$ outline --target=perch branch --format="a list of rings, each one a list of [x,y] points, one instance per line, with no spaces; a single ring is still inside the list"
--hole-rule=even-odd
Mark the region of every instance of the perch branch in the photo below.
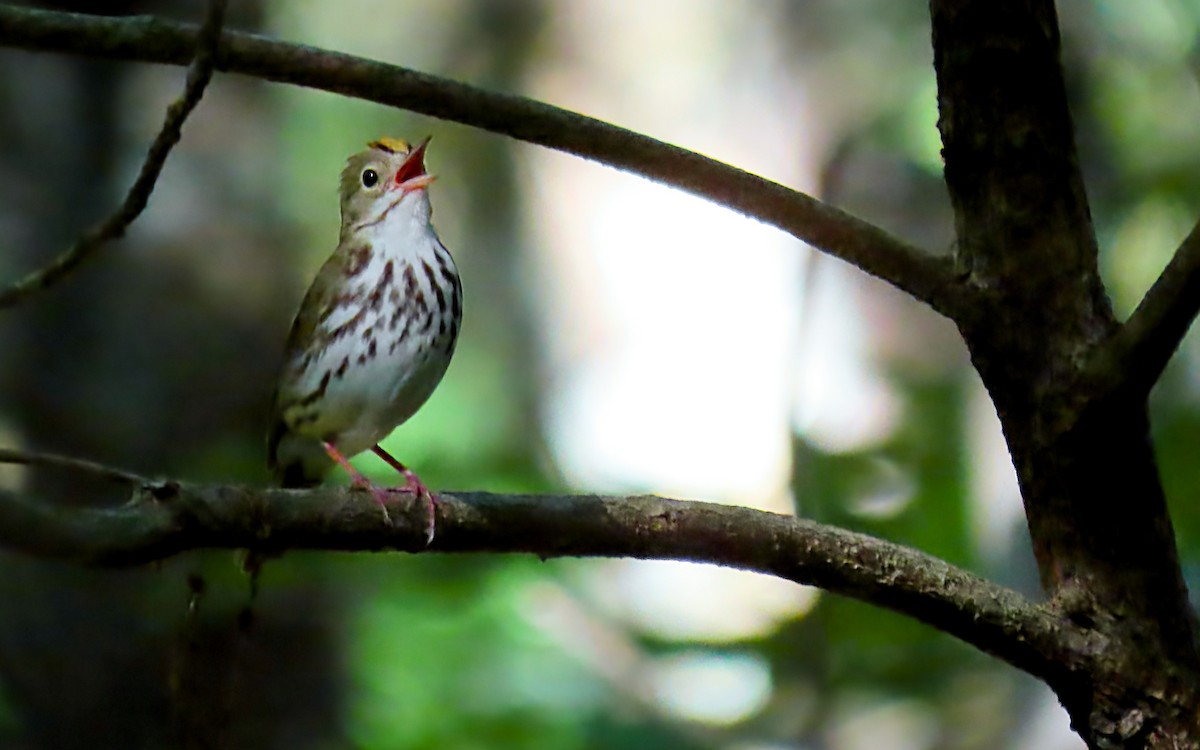
[[[816,247],[898,287],[948,317],[955,318],[963,294],[952,256],[931,254],[815,198],[693,152],[590,118],[530,99],[493,92],[376,61],[242,33],[223,32],[216,63],[220,70],[338,93],[473,126],[604,163],[692,193],[779,228]],[[149,17],[109,18],[0,6],[0,44],[24,49],[76,53],[114,59],[182,65],[195,45],[196,29]]]
[[[1104,392],[1126,391],[1142,398],[1157,381],[1200,310],[1200,222],[1198,222],[1176,250],[1171,260],[1141,301],[1126,323],[1099,349],[1090,364],[1090,374]]]
[[[77,242],[46,266],[31,273],[0,290],[0,308],[13,306],[60,281],[110,241],[121,238],[145,208],[170,151],[180,139],[182,126],[201,99],[213,72],[216,48],[220,39],[226,0],[210,0],[203,24],[191,44],[189,54],[191,60],[182,95],[169,105],[161,129],[149,148],[138,176],[128,191],[122,204],[112,215],[83,234]],[[7,20],[0,16],[0,28],[7,29]]]
[[[1047,608],[1033,605],[1018,594],[914,549],[802,519],[739,507],[644,496],[503,495],[477,492],[439,493],[436,539],[424,548],[425,507],[397,492],[391,507],[392,526],[385,522],[372,495],[358,489],[329,487],[303,491],[234,486],[208,486],[161,482],[139,484],[129,504],[107,509],[58,508],[0,492],[0,545],[41,557],[101,566],[136,566],[200,548],[254,549],[270,553],[295,550],[478,552],[533,553],[541,557],[590,556],[689,560],[755,571],[822,588],[904,613],[953,635],[1024,670],[1053,682],[1063,662],[1076,663],[1088,650],[1085,637]]]

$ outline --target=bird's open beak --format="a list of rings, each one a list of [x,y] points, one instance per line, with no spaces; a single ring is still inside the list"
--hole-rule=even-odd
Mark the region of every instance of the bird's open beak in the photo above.
[[[427,137],[410,153],[396,174],[394,181],[394,188],[398,189],[405,193],[427,188],[436,178],[432,175],[427,174],[425,170],[424,159],[426,148],[431,138]]]

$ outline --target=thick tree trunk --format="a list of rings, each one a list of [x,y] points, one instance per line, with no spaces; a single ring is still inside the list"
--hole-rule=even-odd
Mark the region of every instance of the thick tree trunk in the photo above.
[[[931,9],[946,180],[955,210],[960,257],[966,279],[984,303],[958,321],[974,362],[997,408],[1017,472],[1043,586],[1056,608],[1082,627],[1095,632],[1103,647],[1083,664],[1067,664],[1053,686],[1090,747],[1195,747],[1200,740],[1195,708],[1200,674],[1191,613],[1175,547],[1174,535],[1148,434],[1144,390],[1102,388],[1082,367],[1092,351],[1118,329],[1098,274],[1096,241],[1079,167],[1060,64],[1057,18],[1052,0],[1009,2],[932,0]]]

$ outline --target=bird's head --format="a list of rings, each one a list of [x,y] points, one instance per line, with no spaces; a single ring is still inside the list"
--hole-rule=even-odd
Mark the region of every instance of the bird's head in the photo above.
[[[426,189],[436,178],[425,170],[424,155],[429,141],[428,137],[414,147],[404,140],[385,137],[369,143],[367,149],[350,157],[341,177],[341,208],[343,229],[381,220],[396,210],[423,213],[426,220],[430,211]]]

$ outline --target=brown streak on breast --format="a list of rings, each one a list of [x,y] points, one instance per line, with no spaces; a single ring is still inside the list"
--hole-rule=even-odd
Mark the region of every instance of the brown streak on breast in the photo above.
[[[437,301],[438,310],[444,314],[446,311],[446,301],[445,294],[434,270],[427,261],[422,261],[423,270]]]
[[[365,318],[368,311],[367,307],[363,306],[348,320],[338,327],[333,329],[323,336],[323,342],[327,345],[340,339],[356,330]]]
[[[346,307],[361,299],[361,293],[356,291],[336,294],[322,310],[317,320],[318,324],[324,323],[335,311],[343,307]]]
[[[360,245],[349,250],[344,267],[344,275],[348,278],[352,278],[363,272],[367,267],[373,255],[372,247],[369,245]]]
[[[395,340],[393,340],[389,347],[389,355],[393,353],[398,346],[402,343],[409,334],[413,319],[412,316],[408,316],[405,321],[405,325]]]
[[[439,242],[435,250],[435,256],[437,260],[439,268],[444,278],[445,277],[449,282],[454,275],[450,268],[451,259],[449,253],[443,244]]]
[[[451,307],[452,316],[456,322],[461,319],[462,313],[462,287],[457,277],[454,277],[451,289]]]
[[[414,309],[423,312],[428,309],[423,292],[420,288],[415,272],[411,264],[406,264],[403,274],[405,298],[410,302]]]
[[[373,310],[379,310],[386,292],[393,282],[394,274],[394,270],[393,261],[389,260],[385,264],[383,272],[379,280],[368,296],[367,307]]]
[[[327,370],[324,374],[317,388],[313,391],[301,398],[293,402],[293,406],[305,407],[311,405],[323,397],[326,392],[332,376],[332,371]]]

